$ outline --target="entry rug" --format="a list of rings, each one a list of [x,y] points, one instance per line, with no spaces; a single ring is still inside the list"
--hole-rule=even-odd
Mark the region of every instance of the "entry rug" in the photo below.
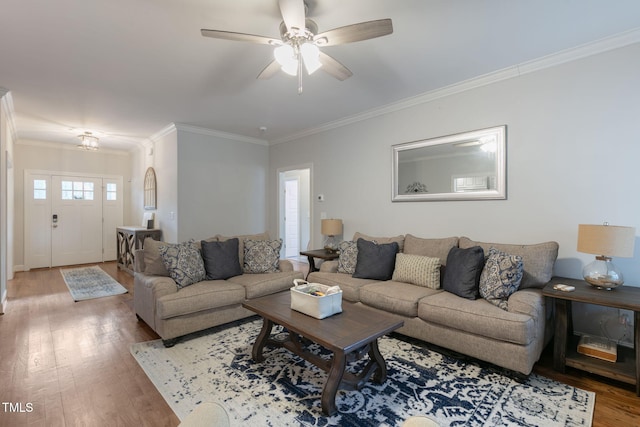
[[[258,364],[251,359],[251,349],[262,324],[261,319],[214,328],[189,336],[170,348],[165,348],[160,340],[133,344],[130,351],[181,421],[201,402],[219,402],[226,408],[233,425],[288,426],[400,426],[405,419],[414,415],[426,415],[438,421],[441,426],[591,426],[596,395],[534,374],[523,384],[512,379],[493,366],[441,354],[420,344],[386,336],[379,340],[379,348],[387,362],[388,374],[386,382],[380,386],[369,381],[360,391],[339,391],[336,397],[338,413],[330,418],[321,414],[321,392],[328,374],[284,349],[264,349],[265,361]]]
[[[69,269],[60,269],[61,273],[74,301],[78,301],[116,295],[127,293],[126,289],[98,266],[91,266]]]

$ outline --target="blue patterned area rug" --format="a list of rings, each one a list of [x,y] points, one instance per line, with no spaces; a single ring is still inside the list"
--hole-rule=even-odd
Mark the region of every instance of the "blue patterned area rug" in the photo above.
[[[61,273],[74,301],[78,301],[122,294],[127,293],[127,289],[115,280],[98,266],[92,266],[69,269],[60,269]]]
[[[411,415],[425,415],[437,420],[441,426],[591,426],[596,395],[534,374],[523,384],[511,378],[498,368],[472,360],[444,355],[417,342],[391,337],[380,338],[379,347],[387,362],[388,376],[384,385],[369,383],[358,391],[339,391],[335,400],[340,413],[328,418],[321,414],[321,393],[327,374],[284,349],[265,349],[266,361],[256,364],[251,358],[251,349],[262,323],[259,319],[210,329],[184,339],[171,348],[165,348],[160,340],[133,344],[130,351],[181,421],[201,402],[220,402],[227,410],[233,425],[287,426],[399,426]],[[317,347],[319,354],[326,352]]]

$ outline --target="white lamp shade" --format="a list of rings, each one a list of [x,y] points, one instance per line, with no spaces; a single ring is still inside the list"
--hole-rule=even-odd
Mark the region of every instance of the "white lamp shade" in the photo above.
[[[334,236],[342,234],[342,220],[338,219],[322,219],[321,222],[321,234],[327,236]]]
[[[308,74],[310,75],[322,66],[319,60],[319,50],[317,46],[313,44],[309,43],[304,43],[300,48],[300,52],[302,56],[304,64]]]
[[[611,257],[633,257],[635,238],[635,227],[630,227],[603,225],[597,225],[579,224],[577,250],[580,252]]]

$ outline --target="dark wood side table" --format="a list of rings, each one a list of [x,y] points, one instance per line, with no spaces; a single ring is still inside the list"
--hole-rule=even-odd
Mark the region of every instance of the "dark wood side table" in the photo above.
[[[636,395],[640,396],[640,287],[625,286],[609,291],[595,288],[584,281],[566,278],[554,277],[551,282],[544,287],[543,294],[554,299],[556,312],[556,323],[554,345],[554,369],[564,373],[566,365],[572,367],[636,386]],[[626,309],[634,312],[634,350],[622,346],[618,346],[618,359],[615,363],[601,360],[577,353],[578,337],[573,335],[572,306],[573,301],[621,309]],[[559,283],[575,286],[575,291],[569,292],[555,290],[553,286]]]
[[[309,271],[306,276],[312,272],[319,271],[315,264],[314,258],[318,258],[324,260],[333,260],[339,258],[339,252],[330,252],[324,249],[316,249],[318,250],[301,251],[299,255],[307,256],[309,265]]]
[[[144,239],[150,237],[156,240],[161,240],[162,232],[160,229],[148,229],[144,227],[134,226],[117,227],[117,267],[133,275],[135,260],[135,250],[143,248]]]

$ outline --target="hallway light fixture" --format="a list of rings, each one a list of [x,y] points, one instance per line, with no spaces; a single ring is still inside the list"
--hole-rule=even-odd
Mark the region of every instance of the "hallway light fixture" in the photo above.
[[[78,138],[82,141],[78,146],[78,148],[90,151],[97,151],[99,148],[98,142],[99,138],[93,135],[92,132],[86,131],[82,134],[78,135]]]

